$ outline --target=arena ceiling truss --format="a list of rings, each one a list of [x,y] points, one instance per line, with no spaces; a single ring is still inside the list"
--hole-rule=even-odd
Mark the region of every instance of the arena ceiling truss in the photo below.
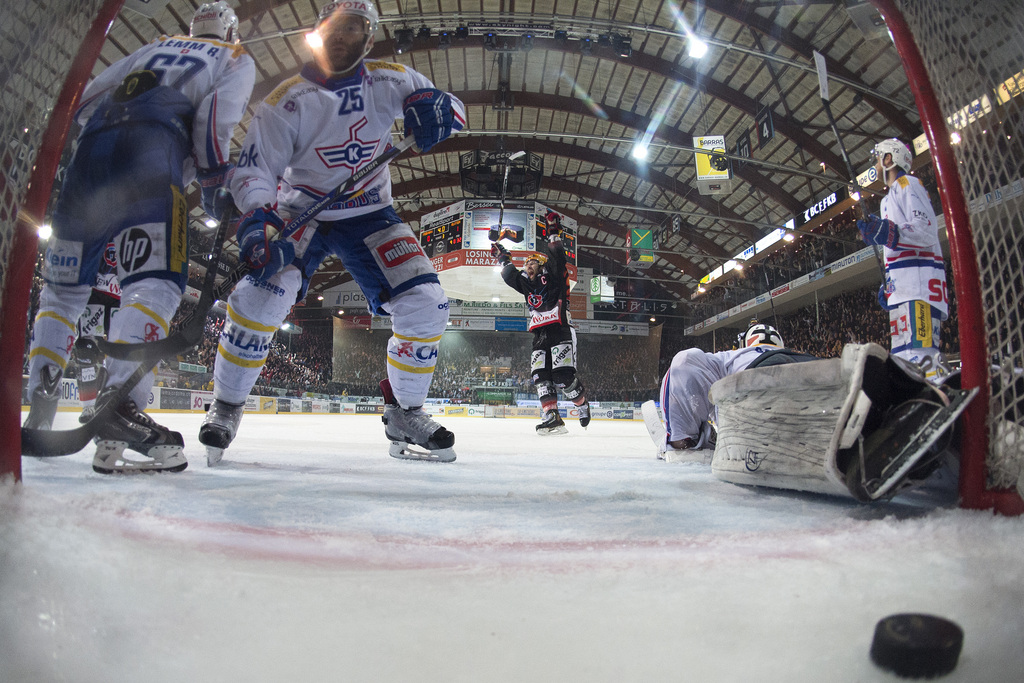
[[[833,113],[856,171],[865,170],[873,143],[887,137],[913,138],[920,133],[920,122],[893,45],[867,3],[799,0],[706,0],[702,2],[647,0],[534,0],[530,2],[455,0],[378,0],[381,23],[371,57],[399,62],[418,70],[467,104],[468,128],[421,156],[404,157],[391,165],[397,209],[417,229],[421,215],[466,197],[460,185],[459,154],[472,150],[524,150],[543,156],[545,176],[534,200],[557,208],[580,222],[579,263],[606,275],[644,277],[648,297],[686,304],[702,276],[850,179],[823,106],[812,52],[826,55]],[[236,0],[243,42],[256,61],[257,81],[249,111],[234,141],[237,152],[255,105],[311,58],[303,36],[314,26],[320,1]],[[153,19],[125,8],[109,34],[97,71],[162,34],[186,33],[197,1],[171,0]],[[696,189],[693,137],[724,135],[735,178],[730,192],[705,196]],[[626,269],[626,240],[629,227],[647,227],[659,235],[654,266],[641,274]],[[311,295],[349,279],[337,260],[327,262],[313,281]],[[774,137],[760,141],[756,121],[770,111]],[[750,159],[744,164],[734,153],[738,140],[750,137]],[[640,140],[648,142],[649,156],[641,162],[631,152]],[[203,216],[194,190],[190,201],[196,225]],[[690,56],[699,40],[707,46],[703,57]],[[682,230],[670,230],[675,215],[682,217]]]

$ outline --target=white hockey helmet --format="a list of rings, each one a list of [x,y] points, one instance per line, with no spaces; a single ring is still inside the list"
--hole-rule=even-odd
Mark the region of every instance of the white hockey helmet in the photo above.
[[[237,42],[239,21],[235,12],[224,0],[219,0],[215,2],[201,4],[196,11],[191,22],[190,37],[214,37],[227,42]]]
[[[318,26],[336,12],[343,14],[352,14],[360,16],[368,21],[368,35],[372,36],[376,33],[379,22],[379,16],[373,3],[367,0],[338,0],[324,5],[320,11],[317,24]]]
[[[898,166],[908,173],[911,171],[912,159],[912,153],[906,145],[896,138],[879,141],[874,147],[872,151],[873,157],[879,161],[884,160],[885,154],[891,154],[892,160],[892,164],[888,166],[883,165],[883,170],[887,172],[896,166]]]
[[[783,340],[779,332],[771,325],[759,323],[755,323],[749,327],[744,336],[743,345],[747,347],[763,345],[768,345],[783,348],[784,346]]]

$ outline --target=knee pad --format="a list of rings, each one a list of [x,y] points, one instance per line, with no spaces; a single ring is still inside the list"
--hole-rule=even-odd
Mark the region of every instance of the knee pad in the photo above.
[[[449,303],[446,295],[439,284],[431,282],[419,285],[394,297],[386,306],[392,318],[392,329],[395,334],[406,337],[425,338],[440,337],[446,329],[449,316]]]
[[[117,321],[125,322],[129,319],[149,319],[147,324],[158,326],[162,332],[162,336],[166,336],[172,319],[177,309],[182,293],[177,284],[169,280],[149,278],[132,282],[122,289],[121,305],[111,324],[112,331],[118,328]],[[141,318],[136,314],[141,314]]]

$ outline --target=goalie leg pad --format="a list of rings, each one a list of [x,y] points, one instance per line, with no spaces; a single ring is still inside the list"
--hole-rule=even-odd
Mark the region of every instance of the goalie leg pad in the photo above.
[[[718,439],[712,463],[712,472],[717,478],[733,483],[799,490],[850,497],[843,470],[837,460],[840,444],[855,443],[867,420],[871,402],[862,396],[865,369],[871,359],[876,359],[872,365],[882,366],[889,354],[876,344],[850,345],[845,347],[841,358],[766,367],[743,371],[720,380],[712,386],[711,398],[717,407]]]

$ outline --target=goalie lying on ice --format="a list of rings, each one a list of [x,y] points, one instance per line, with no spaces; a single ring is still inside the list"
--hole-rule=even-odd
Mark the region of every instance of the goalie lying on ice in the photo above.
[[[905,487],[928,477],[938,468],[952,441],[955,420],[978,390],[964,391],[947,384],[939,388],[928,383],[917,369],[891,356],[876,344],[848,344],[839,358],[751,369],[721,379],[712,386],[711,398],[717,409],[718,436],[711,469],[717,478],[728,482],[840,495],[866,502],[889,498]]]

